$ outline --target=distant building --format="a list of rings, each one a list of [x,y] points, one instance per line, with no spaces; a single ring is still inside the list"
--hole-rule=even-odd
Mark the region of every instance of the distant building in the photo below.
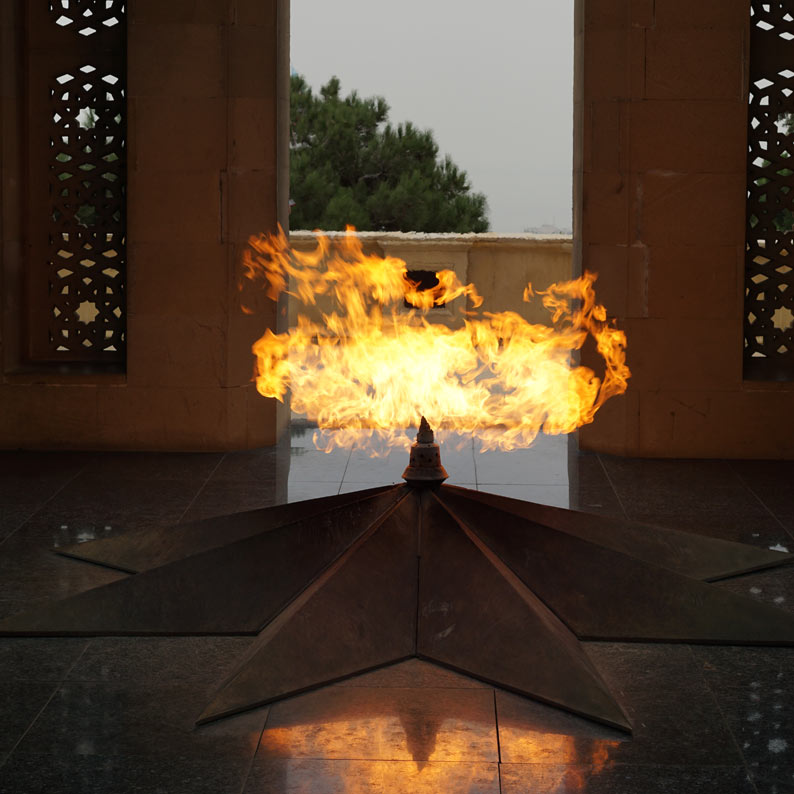
[[[530,227],[525,227],[523,231],[527,233],[531,233],[545,235],[559,234],[566,235],[571,235],[573,231],[569,228],[565,229],[552,224],[541,224],[540,226]]]

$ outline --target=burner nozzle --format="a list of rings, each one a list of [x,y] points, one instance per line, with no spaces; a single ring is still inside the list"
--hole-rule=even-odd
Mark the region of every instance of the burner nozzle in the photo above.
[[[407,483],[414,487],[426,487],[439,485],[449,477],[441,462],[440,447],[434,440],[434,433],[426,419],[422,416],[415,443],[411,446],[409,463],[402,476]]]

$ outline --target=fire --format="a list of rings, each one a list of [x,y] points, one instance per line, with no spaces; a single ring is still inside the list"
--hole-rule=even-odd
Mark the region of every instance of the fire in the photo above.
[[[461,284],[454,271],[438,271],[438,285],[427,291],[408,280],[406,263],[399,259],[365,254],[355,230],[349,228],[343,239],[334,243],[318,232],[316,250],[304,253],[291,249],[285,234],[253,236],[244,255],[246,277],[263,282],[270,299],[287,292],[306,307],[316,306],[319,296],[333,300],[333,309],[322,313],[320,321],[299,314],[297,324],[284,333],[267,332],[254,345],[257,389],[261,395],[282,400],[291,389],[292,409],[317,421],[320,428],[340,428],[332,443],[343,446],[357,440],[365,428],[389,443],[408,443],[401,430],[415,426],[422,413],[436,429],[453,429],[478,436],[486,448],[508,449],[530,445],[538,433],[568,433],[589,422],[606,400],[625,391],[630,372],[625,362],[626,335],[607,320],[606,308],[596,302],[593,273],[537,291],[527,284],[523,300],[540,299],[550,315],[550,325],[532,324],[516,313],[481,311],[483,301],[473,284]],[[581,348],[591,336],[605,363],[603,375],[572,363],[572,354]],[[431,321],[430,310],[459,298],[466,300],[459,328]]]

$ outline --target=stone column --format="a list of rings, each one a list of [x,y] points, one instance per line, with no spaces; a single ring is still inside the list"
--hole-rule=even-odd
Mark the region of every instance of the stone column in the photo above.
[[[597,293],[628,334],[628,360],[633,374],[626,396],[606,403],[593,424],[579,431],[582,448],[636,456],[727,457],[784,457],[794,455],[794,383],[744,382],[742,372],[749,19],[747,0],[707,0],[694,4],[678,0],[578,0],[576,119],[576,267],[598,272]],[[597,358],[584,350],[582,360],[597,369]]]
[[[257,395],[251,379],[253,362],[250,346],[266,329],[278,327],[277,306],[240,286],[239,257],[250,233],[275,230],[278,220],[286,221],[286,126],[288,122],[288,2],[282,0],[190,2],[138,0],[129,4],[128,33],[127,353],[126,372],[109,375],[6,366],[0,390],[0,437],[5,447],[44,447],[199,450],[249,448],[274,443],[286,423],[287,410]],[[4,252],[4,267],[13,269],[13,257]],[[12,244],[11,229],[3,228],[4,243]]]

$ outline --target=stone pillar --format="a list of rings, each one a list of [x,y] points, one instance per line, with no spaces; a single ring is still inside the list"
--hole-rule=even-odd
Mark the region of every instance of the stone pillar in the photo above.
[[[747,0],[705,0],[694,4],[678,0],[578,0],[575,159],[575,268],[598,271],[597,293],[628,335],[628,361],[633,373],[626,396],[606,403],[593,424],[579,431],[582,448],[635,456],[728,457],[786,457],[794,454],[794,384],[743,381],[744,230],[746,183],[749,11]],[[584,350],[582,360],[597,369],[596,356]]]
[[[0,437],[3,447],[157,449],[199,450],[249,448],[274,443],[287,420],[286,409],[257,395],[251,379],[253,364],[251,345],[266,329],[278,327],[277,306],[240,286],[239,257],[250,233],[275,230],[277,221],[286,222],[286,126],[288,122],[288,1],[213,0],[205,3],[138,1],[128,5],[127,363],[125,373],[58,372],[6,362],[0,393]],[[14,246],[13,225],[3,224],[3,245]],[[4,268],[13,274],[15,257],[4,250]],[[3,149],[3,171],[14,162]],[[10,20],[17,38],[22,35],[16,20]]]

